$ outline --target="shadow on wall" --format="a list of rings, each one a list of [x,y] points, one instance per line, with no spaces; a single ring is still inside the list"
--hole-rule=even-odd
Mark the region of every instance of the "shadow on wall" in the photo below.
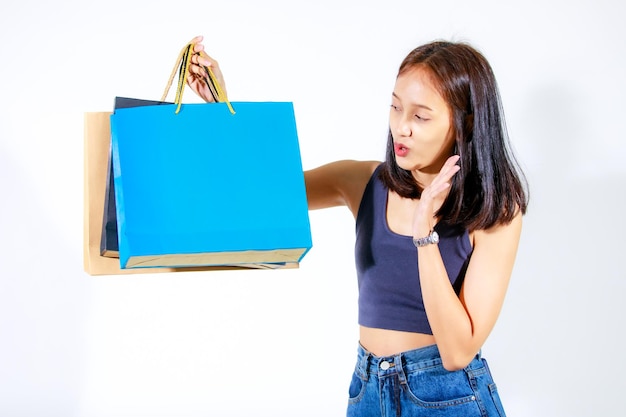
[[[626,365],[622,359],[621,344],[617,343],[615,330],[623,326],[622,319],[626,314],[623,301],[626,285],[623,262],[626,225],[622,212],[626,202],[624,191],[626,176],[602,174],[603,162],[592,155],[620,151],[607,149],[585,154],[584,148],[594,141],[595,124],[604,122],[585,117],[584,111],[591,106],[584,97],[577,95],[575,87],[555,84],[529,92],[526,107],[514,142],[525,142],[532,158],[521,156],[530,185],[531,197],[529,210],[526,217],[515,272],[501,321],[508,324],[517,343],[525,345],[523,351],[524,360],[512,365],[520,375],[528,375],[528,361],[544,373],[542,377],[517,378],[515,384],[533,383],[515,390],[536,397],[536,402],[549,414],[547,404],[553,405],[553,416],[562,412],[562,404],[566,402],[583,415],[601,414],[598,404],[591,405],[588,399],[588,387],[580,383],[582,371],[586,380],[594,374],[598,380],[612,380],[615,372],[626,371]],[[591,356],[594,364],[582,370],[574,365]],[[612,405],[607,401],[600,407],[608,411],[617,404]],[[612,397],[608,392],[605,398],[620,398],[615,391]],[[596,177],[587,173],[598,167]],[[514,350],[521,350],[521,346],[510,346]]]
[[[0,147],[0,188],[3,194],[3,203],[0,207],[0,226],[2,233],[0,288],[0,396],[0,415],[29,415],[62,416],[75,415],[82,385],[85,344],[84,332],[90,297],[90,282],[82,278],[80,254],[72,253],[74,249],[54,225],[46,206],[63,205],[62,201],[42,201],[24,169],[6,150]]]
[[[527,226],[534,229],[531,234],[526,228],[524,235],[525,245],[536,249],[536,255],[543,266],[553,267],[558,276],[570,276],[569,280],[587,273],[608,278],[620,273],[616,267],[622,251],[621,235],[626,231],[626,222],[620,212],[626,201],[623,191],[626,175],[605,175],[605,161],[595,155],[621,151],[608,149],[592,152],[594,144],[603,142],[594,140],[594,134],[601,129],[593,123],[602,123],[586,116],[585,109],[591,106],[584,97],[576,95],[574,87],[550,85],[530,93],[522,121],[522,135],[530,145],[534,160],[525,164],[530,185],[531,197]],[[589,171],[598,172],[596,176],[589,175]],[[586,146],[591,150],[585,154]]]

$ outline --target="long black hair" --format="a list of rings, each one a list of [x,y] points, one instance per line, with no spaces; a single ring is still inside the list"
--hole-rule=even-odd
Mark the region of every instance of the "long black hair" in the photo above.
[[[437,214],[443,221],[472,230],[487,229],[496,225],[509,223],[519,211],[525,214],[528,202],[527,183],[510,147],[500,96],[494,74],[488,62],[482,54],[468,44],[437,41],[416,48],[405,58],[400,67],[398,76],[409,70],[417,68],[425,70],[438,91],[447,103],[451,113],[451,124],[455,140],[454,153],[460,155],[460,171],[453,177],[450,193]],[[380,172],[380,178],[388,188],[405,198],[419,198],[422,190],[415,180],[411,172],[401,168],[396,164],[392,134],[390,130],[387,144],[386,159]]]

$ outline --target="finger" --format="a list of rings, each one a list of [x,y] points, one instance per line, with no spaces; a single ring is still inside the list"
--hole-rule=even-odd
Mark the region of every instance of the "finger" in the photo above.
[[[206,52],[202,51],[203,52],[200,52],[198,60],[200,64],[209,67],[216,67],[218,66],[217,61],[209,56]]]
[[[193,52],[197,54],[201,54],[204,50],[204,45],[201,43],[195,43],[194,46]]]
[[[197,82],[197,77],[190,73],[187,77],[187,84],[192,87],[196,86]]]
[[[204,66],[209,67],[214,67],[215,64],[216,66],[216,61],[211,59],[208,55],[205,54],[201,55],[201,52],[193,55],[192,54],[191,61],[192,65]]]
[[[432,182],[437,186],[445,183],[446,187],[451,185],[452,179],[461,168],[457,165],[453,165],[441,171],[437,178]]]
[[[187,77],[187,84],[194,89],[194,91],[202,97],[204,97],[205,84],[202,79],[195,75],[191,74],[190,73]]]
[[[430,195],[434,197],[435,196],[447,190],[451,185],[451,181],[454,176],[460,169],[459,165],[453,164],[459,159],[451,157],[444,165],[437,176],[433,180],[429,186],[424,190],[425,193]]]
[[[456,164],[460,158],[458,155],[453,155],[447,159],[439,173],[438,177],[445,178],[451,178],[454,174],[460,170],[460,166]]]
[[[201,35],[199,35],[195,37],[188,43],[198,44],[202,44],[201,43],[203,40],[203,36]]]
[[[444,164],[444,168],[453,166],[459,161],[460,157],[459,155],[453,155],[449,157]]]
[[[453,175],[460,170],[460,166],[456,164],[451,164],[447,166],[441,171],[447,176],[451,176]]]
[[[204,59],[200,58],[200,56],[198,55],[192,55],[191,60],[190,71],[200,76],[207,76],[207,72],[203,68],[207,66]]]
[[[196,76],[195,77],[206,78],[208,75],[203,67],[197,64],[193,64],[189,66],[190,73],[191,75]]]

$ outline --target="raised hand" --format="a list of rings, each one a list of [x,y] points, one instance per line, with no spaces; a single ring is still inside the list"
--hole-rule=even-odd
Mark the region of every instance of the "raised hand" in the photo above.
[[[217,79],[224,93],[226,93],[226,88],[223,75],[216,60],[210,57],[204,50],[203,40],[203,36],[197,36],[190,41],[194,46],[194,54],[191,61],[187,83],[195,93],[207,102],[214,102],[215,100],[209,87],[206,82],[208,75],[204,67],[209,67]]]
[[[449,192],[451,181],[455,174],[460,170],[460,166],[456,164],[460,157],[456,154],[447,159],[440,171],[430,184],[422,191],[419,203],[416,208],[413,221],[413,236],[417,238],[425,237],[433,228],[436,222],[435,215],[442,205]]]

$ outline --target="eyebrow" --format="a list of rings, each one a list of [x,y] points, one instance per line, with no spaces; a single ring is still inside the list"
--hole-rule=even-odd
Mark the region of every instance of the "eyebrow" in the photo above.
[[[425,105],[417,103],[411,103],[416,106],[427,110],[432,112],[433,110],[433,109]],[[394,92],[392,92],[392,96],[401,101],[400,97]]]

